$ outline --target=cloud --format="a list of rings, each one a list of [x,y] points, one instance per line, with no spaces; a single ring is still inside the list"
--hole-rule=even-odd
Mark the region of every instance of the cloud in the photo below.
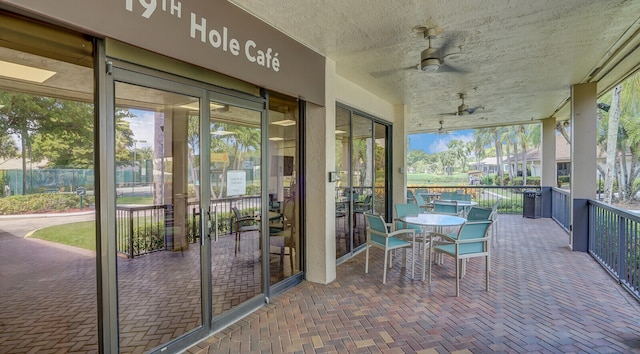
[[[456,133],[454,134],[438,135],[432,143],[428,147],[427,153],[437,153],[442,152],[448,150],[448,145],[450,141],[455,140],[459,140],[465,143],[472,141],[474,141],[473,132],[468,132],[470,133],[460,134]]]

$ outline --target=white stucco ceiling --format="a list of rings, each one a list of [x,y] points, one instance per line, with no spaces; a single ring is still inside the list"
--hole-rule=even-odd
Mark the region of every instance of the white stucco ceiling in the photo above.
[[[408,106],[408,132],[435,131],[439,126],[438,121],[443,120],[445,128],[451,129],[528,123],[551,117],[566,119],[569,115],[568,101],[571,84],[599,81],[598,90],[602,92],[637,68],[640,62],[640,0],[404,0],[400,1],[380,0],[232,0],[233,3],[335,62],[337,73],[390,103]],[[432,47],[439,48],[448,43],[448,52],[456,52],[462,44],[462,54],[445,58],[445,63],[465,72],[442,72],[427,73],[417,70],[421,52],[429,46],[422,34],[412,30],[416,25],[438,29]],[[465,116],[452,115],[460,104],[459,92],[468,94],[465,103],[470,107],[485,107]]]

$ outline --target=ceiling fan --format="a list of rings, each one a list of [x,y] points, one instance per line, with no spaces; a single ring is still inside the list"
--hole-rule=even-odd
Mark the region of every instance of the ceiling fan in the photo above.
[[[443,115],[448,115],[461,116],[475,114],[473,113],[484,111],[484,106],[468,107],[464,102],[465,97],[466,99],[466,94],[462,93],[458,93],[459,97],[461,100],[461,105],[459,105],[456,112],[452,113],[446,113]]]
[[[462,54],[462,45],[457,46],[460,49],[456,52],[452,52],[442,56],[439,54],[447,52],[454,38],[445,42],[440,49],[432,47],[432,40],[436,37],[437,31],[435,28],[429,28],[422,26],[416,26],[412,30],[417,33],[421,33],[424,38],[428,41],[428,48],[422,51],[420,63],[400,68],[370,72],[370,75],[377,78],[404,71],[409,70],[419,71],[431,73],[436,72],[442,72],[465,73],[466,71],[451,66],[445,63],[445,59],[458,54]]]
[[[443,120],[441,120],[439,121],[440,127],[437,132],[438,134],[443,135],[441,134],[446,134],[450,133],[449,131],[444,129],[443,126],[443,122],[444,124]]]
[[[460,73],[465,71],[453,67],[445,63],[445,59],[453,55],[460,54],[462,51],[462,45],[459,46],[459,51],[441,55],[442,54],[447,52],[452,40],[445,42],[440,49],[432,47],[432,41],[436,36],[436,28],[415,27],[414,31],[423,30],[424,38],[428,40],[428,48],[422,51],[419,69],[425,72],[456,72]]]

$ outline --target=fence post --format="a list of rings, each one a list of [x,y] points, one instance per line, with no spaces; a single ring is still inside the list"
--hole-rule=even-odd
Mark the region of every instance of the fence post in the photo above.
[[[130,258],[134,258],[134,251],[133,232],[133,210],[129,210],[129,254]]]
[[[625,222],[624,218],[622,216],[618,216],[618,268],[618,283],[622,282],[623,278],[625,281],[627,278],[626,269],[627,271],[626,262],[627,264],[626,255],[626,246],[625,237],[626,233]]]

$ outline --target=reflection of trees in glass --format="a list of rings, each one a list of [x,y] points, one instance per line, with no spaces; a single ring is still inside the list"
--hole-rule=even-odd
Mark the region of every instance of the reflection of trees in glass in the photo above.
[[[48,160],[49,166],[60,166],[89,167],[93,165],[93,108],[91,104],[48,97],[0,91],[0,131],[4,132],[6,136],[15,136],[20,144],[23,175],[27,172],[27,159],[34,161]],[[23,193],[26,193],[26,179],[23,178]]]
[[[214,188],[214,183],[212,183],[212,198],[223,197],[225,193],[226,175],[227,169],[235,170],[242,169],[244,161],[252,157],[257,160],[260,156],[261,132],[260,128],[241,126],[225,123],[213,123],[211,126],[211,154],[222,153],[228,155],[228,162],[216,162],[215,165],[222,165],[220,183],[217,197]]]
[[[34,162],[41,161],[47,161],[48,166],[57,167],[92,168],[94,163],[94,116],[93,105],[89,103],[18,93],[0,91],[0,144],[4,157],[15,156],[18,151],[13,136],[20,143],[19,151],[21,155],[23,175],[27,173],[27,159]],[[116,115],[117,128],[116,137],[117,145],[116,152],[129,159],[129,151],[126,147],[132,144],[132,134],[126,122],[126,126],[121,125],[122,118],[130,115],[127,111],[119,110]],[[26,193],[26,179],[23,178],[23,193]]]

